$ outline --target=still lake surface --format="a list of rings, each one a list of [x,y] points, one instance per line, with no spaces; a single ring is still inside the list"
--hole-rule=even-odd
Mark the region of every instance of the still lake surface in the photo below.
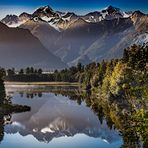
[[[12,103],[15,104],[26,105],[31,107],[31,111],[17,114],[12,114],[10,120],[4,127],[4,135],[3,139],[0,144],[0,147],[5,148],[38,148],[73,148],[119,148],[122,144],[122,138],[119,132],[115,129],[110,129],[107,124],[105,118],[102,124],[100,122],[96,114],[86,105],[85,100],[80,103],[76,101],[69,98],[69,96],[65,96],[59,93],[55,93],[51,87],[46,86],[41,88],[28,86],[14,86],[10,87],[7,87],[7,95],[12,96]],[[77,89],[76,87],[72,89]]]

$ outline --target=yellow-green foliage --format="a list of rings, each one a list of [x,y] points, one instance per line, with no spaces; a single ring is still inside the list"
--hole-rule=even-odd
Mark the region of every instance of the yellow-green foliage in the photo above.
[[[115,66],[115,67],[110,79],[110,90],[113,94],[115,94],[113,93],[118,94],[118,92],[120,88],[120,84],[123,79],[124,81],[124,72],[126,68],[126,65],[120,62]]]
[[[126,64],[121,63],[123,62],[118,62],[116,66],[114,68],[112,73],[110,73],[107,69],[106,74],[106,75],[103,81],[102,90],[104,93],[111,92],[111,93],[117,95],[120,90],[122,86],[120,86],[120,84],[124,79],[124,73],[126,70],[126,66],[127,68]]]
[[[115,125],[116,125],[116,128],[121,129],[122,129],[122,126],[120,116],[117,116],[116,111],[110,111],[110,117]]]
[[[133,127],[133,131],[134,130],[139,133],[144,144],[145,145],[147,143],[148,139],[148,110],[143,109],[139,109],[141,110],[137,111],[133,117],[134,120],[138,122],[135,123],[137,123],[135,127]]]
[[[146,88],[143,88],[143,95],[144,99],[147,99],[148,101],[148,87],[144,87]]]

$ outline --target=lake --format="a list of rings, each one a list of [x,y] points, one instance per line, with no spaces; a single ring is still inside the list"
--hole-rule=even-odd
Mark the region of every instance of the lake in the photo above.
[[[26,105],[31,107],[31,111],[27,112],[14,114],[4,117],[5,121],[4,127],[0,127],[1,135],[3,136],[1,139],[0,147],[4,148],[8,148],[12,147],[17,148],[44,148],[48,147],[55,148],[91,148],[119,148],[122,144],[122,138],[120,134],[116,128],[109,128],[105,117],[101,123],[97,115],[91,108],[86,105],[85,99],[80,101],[76,100],[74,95],[72,97],[73,92],[77,92],[78,88],[70,86],[65,87],[39,86],[19,86],[15,85],[6,87],[7,96],[8,95],[12,97],[12,103],[15,104]],[[65,95],[61,92],[70,92],[71,95]],[[0,126],[4,126],[1,123]]]

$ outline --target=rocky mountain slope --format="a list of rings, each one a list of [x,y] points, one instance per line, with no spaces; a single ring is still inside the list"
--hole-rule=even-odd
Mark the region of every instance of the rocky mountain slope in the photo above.
[[[0,65],[1,67],[10,68],[14,67],[17,68],[21,68],[29,66],[37,67],[41,67],[45,69],[53,69],[66,67],[66,64],[65,64],[57,57],[48,51],[41,43],[38,39],[31,34],[29,30],[17,28],[10,28],[5,25],[1,23],[0,24]]]
[[[69,66],[77,64],[79,62],[86,64],[93,61],[100,61],[103,59],[107,59],[119,57],[123,54],[123,49],[135,43],[138,44],[148,43],[148,15],[143,13],[139,11],[131,12],[125,12],[116,7],[110,6],[103,10],[89,13],[83,16],[79,16],[74,13],[69,12],[67,13],[56,11],[49,7],[50,6],[46,6],[38,9],[32,14],[22,13],[26,16],[22,24],[18,26],[21,28],[29,29],[33,35],[37,37],[47,49],[55,55],[61,58],[62,61],[66,62]],[[9,26],[8,24],[13,21],[11,20],[9,21],[8,16],[1,21]],[[15,15],[15,20],[20,20],[21,15],[17,17]]]

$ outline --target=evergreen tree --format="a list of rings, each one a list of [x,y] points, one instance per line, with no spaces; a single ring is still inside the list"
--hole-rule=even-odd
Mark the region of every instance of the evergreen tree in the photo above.
[[[27,74],[30,74],[30,68],[28,66],[25,70],[26,75]]]
[[[41,75],[43,71],[41,70],[43,69],[38,69],[38,74],[40,74]]]
[[[77,66],[78,71],[81,71],[82,69],[82,64],[80,63],[78,63]]]
[[[14,69],[8,69],[7,72],[8,76],[10,76],[10,77],[14,75],[15,73]]]
[[[30,69],[30,73],[33,74],[34,72],[34,68],[32,66]]]
[[[24,74],[24,70],[22,69],[20,69],[19,74],[22,75]]]
[[[123,56],[123,62],[125,62],[125,63],[129,61],[129,56],[128,49],[124,49]]]
[[[1,78],[5,76],[6,76],[6,72],[4,68],[0,68],[0,76]]]

